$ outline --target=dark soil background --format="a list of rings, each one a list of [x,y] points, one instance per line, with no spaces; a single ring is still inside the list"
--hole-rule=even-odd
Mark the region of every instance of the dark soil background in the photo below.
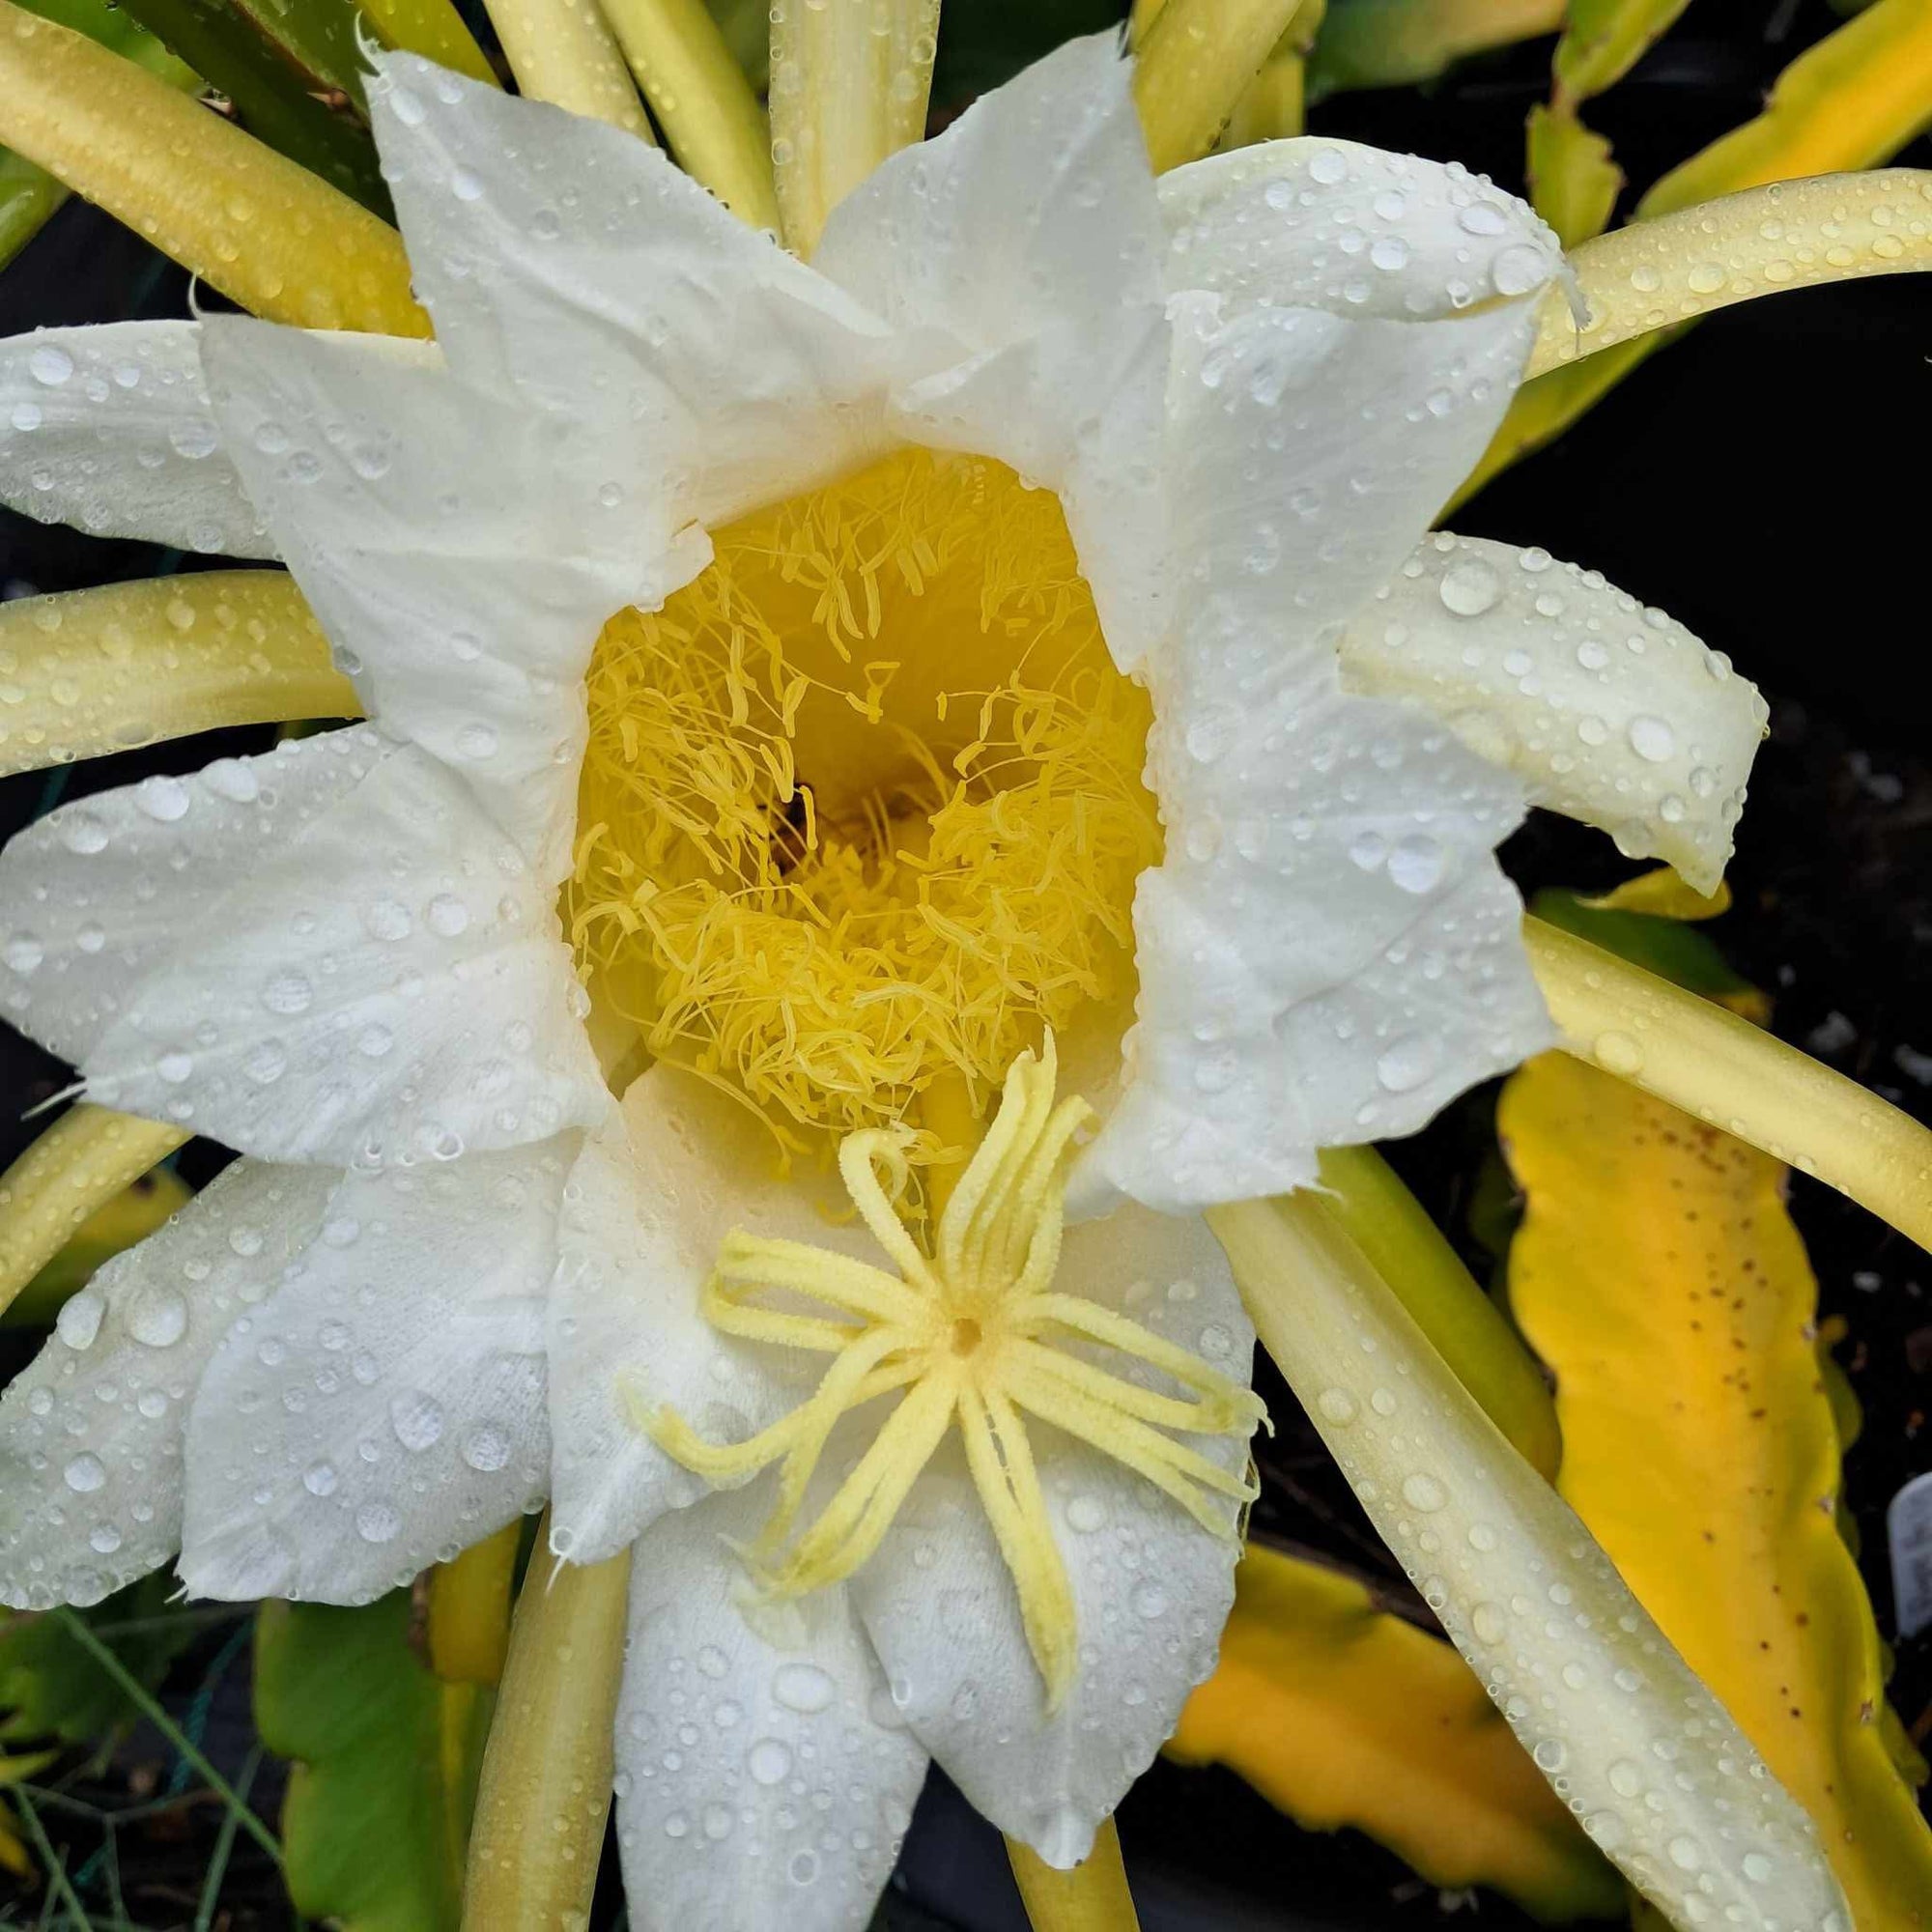
[[[1711,931],[1738,968],[1776,996],[1775,1030],[1926,1119],[1932,1105],[1932,743],[1924,724],[1926,448],[1932,444],[1932,305],[1925,281],[1906,277],[1776,298],[1725,312],[1653,359],[1556,445],[1507,474],[1457,516],[1459,529],[1549,548],[1679,616],[1765,688],[1774,712],[1730,875],[1738,904]],[[1358,1833],[1302,1834],[1231,1775],[1160,1766],[1129,1796],[1120,1820],[1147,1932],[1348,1931],[1424,1926],[1464,1903],[1494,1932],[1530,1923],[1498,1898],[1445,1898]],[[1800,1178],[1792,1201],[1820,1279],[1823,1313],[1848,1324],[1839,1357],[1864,1408],[1864,1433],[1845,1463],[1845,1486],[1882,1634],[1895,1635],[1883,1511],[1900,1485],[1929,1465],[1925,1416],[1932,1398],[1932,1259],[1835,1195]],[[1637,188],[1757,109],[1774,74],[1838,20],[1822,0],[1704,0],[1592,114]],[[1520,190],[1523,115],[1548,90],[1548,42],[1471,63],[1430,91],[1343,96],[1317,109],[1314,128],[1467,163]],[[222,1815],[155,1733],[139,1731],[70,1793],[110,1811],[159,1805],[116,1833],[123,1923],[190,1925]],[[38,325],[185,313],[185,278],[123,228],[71,204],[0,279],[0,334]],[[1287,1392],[1271,1375],[1264,1387],[1280,1431],[1266,1450],[1256,1532],[1347,1564],[1427,1620]],[[907,1845],[889,1915],[895,1925],[1024,1932],[997,1837],[935,1774]],[[1018,0],[949,0],[936,107],[942,112],[1051,42],[1109,18],[1107,0],[1035,7]],[[231,1778],[251,1754],[245,1622],[216,1608],[167,1680],[168,1707]],[[7,597],[150,575],[180,561],[149,547],[105,543],[0,514],[0,593]],[[1492,1091],[1480,1091],[1391,1156],[1483,1273],[1491,1264],[1466,1229],[1471,1194],[1492,1146]],[[1605,839],[1539,815],[1506,854],[1522,886],[1605,887],[1631,870]],[[67,796],[214,756],[206,742],[0,781],[0,838]],[[18,1112],[68,1082],[68,1069],[0,1027],[0,1162],[32,1138]],[[264,1861],[243,1839],[230,1861],[216,1925],[276,1927],[294,1922]],[[80,1810],[45,1814],[101,1926],[115,1921],[99,1829]],[[1932,1632],[1897,1645],[1891,1701],[1922,1745],[1932,1729]],[[39,1338],[0,1330],[0,1376],[13,1374]],[[272,1818],[282,1770],[264,1759],[253,1798]],[[199,1184],[224,1156],[195,1143],[181,1166]],[[41,1923],[39,1898],[0,1906],[0,1923]],[[619,1923],[612,1860],[595,1923]],[[260,750],[265,733],[235,733],[223,750]],[[1900,158],[1932,166],[1932,142]]]

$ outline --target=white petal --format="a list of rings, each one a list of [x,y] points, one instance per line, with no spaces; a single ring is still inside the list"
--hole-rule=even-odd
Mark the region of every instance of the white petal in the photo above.
[[[793,1351],[720,1336],[698,1312],[698,1295],[725,1235],[736,1230],[810,1241],[876,1262],[877,1254],[863,1227],[835,1225],[829,1217],[847,1205],[836,1184],[800,1162],[790,1177],[781,1175],[775,1139],[745,1105],[678,1067],[660,1062],[627,1090],[621,1126],[589,1139],[572,1174],[560,1227],[560,1261],[550,1315],[551,1415],[555,1445],[552,1547],[578,1561],[596,1562],[624,1548],[666,1510],[682,1508],[708,1492],[707,1484],[669,1459],[635,1426],[634,1406],[668,1404],[714,1441],[738,1440],[776,1420],[809,1393],[824,1364]]]
[[[269,1293],[286,1264],[312,1238],[338,1176],[326,1169],[282,1167],[243,1159],[227,1169],[152,1237],[107,1263],[62,1309],[53,1336],[0,1398],[0,1602],[30,1608],[91,1604],[171,1558],[180,1545],[183,1500],[183,1444],[187,1408],[210,1355],[236,1318]]]
[[[1412,550],[1427,517],[1483,444],[1520,362],[1527,318],[1507,311],[1436,323],[1348,322],[1315,309],[1256,309],[1224,326],[1199,297],[1178,329],[1170,424],[1185,622],[1151,674],[1157,723],[1150,759],[1168,830],[1167,860],[1139,881],[1135,918],[1141,1000],[1122,1100],[1077,1171],[1076,1207],[1091,1208],[1112,1189],[1170,1209],[1275,1192],[1312,1179],[1317,1147],[1412,1131],[1461,1089],[1548,1042],[1551,1033],[1516,933],[1520,908],[1492,853],[1522,812],[1521,787],[1407,707],[1343,694],[1332,638],[1379,584],[1365,572]],[[1445,402],[1438,415],[1418,385],[1439,384]]]
[[[211,412],[197,352],[198,326],[187,322],[155,321],[38,331],[0,342],[0,501],[45,522],[68,523],[87,532],[253,558],[273,557],[276,552],[242,486]]]
[[[317,335],[229,318],[205,325],[202,351],[214,409],[246,483],[378,727],[389,738],[416,743],[458,774],[551,885],[565,875],[585,723],[581,679],[601,626],[618,608],[685,581],[704,559],[665,550],[669,537],[645,505],[600,498],[582,435],[561,419],[501,404],[460,384],[428,354],[378,357],[335,335]]]
[[[1175,168],[1158,179],[1159,202],[1171,238],[1168,279],[1173,290],[1207,289],[1223,297],[1226,319],[1257,306],[1303,306],[1398,321],[1438,320],[1499,297],[1514,301],[1540,291],[1563,270],[1560,242],[1529,207],[1454,162],[1444,164],[1344,141],[1310,137],[1257,144]]]
[[[853,468],[880,446],[881,325],[825,280],[728,212],[658,151],[623,130],[457,78],[414,57],[387,55],[370,91],[374,126],[410,249],[417,290],[459,374],[501,396],[521,396],[611,431],[603,474],[639,500],[656,492],[687,517],[713,526]]]
[[[1188,1691],[1211,1672],[1233,1592],[1236,1539],[1217,1540],[1140,1476],[1045,1426],[1032,1425],[1029,1435],[1077,1606],[1080,1670],[1058,1714],[1045,1717],[1041,1683],[1025,1640],[1015,1593],[956,1445],[950,1445],[923,1476],[880,1550],[848,1585],[908,1724],[982,1815],[1063,1868],[1086,1856],[1094,1832],[1171,1734]],[[1255,1339],[1223,1257],[1202,1221],[1128,1208],[1068,1230],[1058,1285],[1104,1300],[1245,1381]],[[1246,1460],[1246,1443],[1198,1437],[1193,1444],[1231,1469]]]
[[[619,1843],[632,1917],[646,1932],[734,1932],[783,1925],[791,1932],[863,1932],[890,1873],[924,1776],[927,1753],[903,1726],[843,1589],[834,1586],[793,1604],[742,1612],[745,1574],[725,1538],[744,1542],[757,1533],[763,1485],[662,1517],[638,1542],[631,1592],[631,1634],[616,1728]]]
[[[906,362],[893,398],[895,423],[909,440],[991,455],[1059,492],[1116,661],[1131,666],[1154,643],[1164,624],[1164,518],[1159,470],[1167,332],[1164,315],[1166,241],[1118,33],[1071,42],[974,104],[940,136],[890,157],[832,213],[813,262],[904,336]]]
[[[1427,539],[1343,635],[1344,682],[1353,691],[1415,700],[1449,724],[1470,749],[1521,777],[1531,801],[1609,831],[1627,856],[1662,858],[1700,891],[1713,891],[1721,876],[1769,710],[1754,687],[1683,626],[1573,564],[1553,564],[1547,553],[1441,533]]]
[[[1123,1094],[1075,1172],[1075,1208],[1088,1212],[1113,1189],[1169,1210],[1278,1193],[1312,1180],[1318,1148],[1411,1133],[1462,1090],[1549,1043],[1553,1036],[1520,942],[1520,902],[1492,855],[1521,814],[1518,784],[1463,749],[1444,727],[1375,700],[1295,690],[1262,701],[1235,726],[1212,774],[1186,769],[1190,754],[1164,731],[1155,753],[1169,827],[1169,858],[1140,879],[1135,905],[1140,1021],[1128,1038]]]
[[[0,1004],[16,1025],[82,1066],[92,1094],[105,1103],[187,1125],[263,1157],[347,1165],[526,1143],[602,1118],[610,1103],[573,1005],[580,997],[550,894],[456,779],[418,749],[387,747],[370,727],[355,727],[213,765],[191,779],[156,778],[68,805],[22,833],[0,857],[0,899],[13,915],[0,932]]]
[[[442,1167],[346,1177],[327,1205],[320,1235],[268,1300],[234,1325],[210,1363],[187,1421],[187,1492],[180,1575],[194,1593],[234,1600],[264,1596],[343,1603],[366,1602],[487,1535],[543,1499],[550,1445],[545,1412],[544,1299],[554,1265],[556,1210],[574,1147],[568,1139],[502,1154],[474,1154]]]

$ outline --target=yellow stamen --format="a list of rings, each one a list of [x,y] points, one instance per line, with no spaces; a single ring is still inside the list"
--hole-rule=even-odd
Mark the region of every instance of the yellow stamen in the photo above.
[[[398,233],[359,205],[142,69],[71,31],[0,0],[0,140],[106,210],[239,304],[267,319],[304,327],[357,329],[426,338],[430,324],[410,294],[408,264]]]
[[[771,10],[771,114],[776,183],[788,246],[810,257],[832,209],[890,155],[923,137],[940,12],[936,0],[777,0]]]
[[[360,716],[361,706],[350,682],[332,668],[327,638],[290,577],[280,571],[237,571],[169,577],[18,600],[0,608],[0,776],[68,762],[218,727],[304,719]]]
[[[902,1184],[904,1130],[855,1133],[841,1147],[841,1169],[860,1214],[902,1270],[900,1278],[808,1243],[733,1235],[726,1241],[704,1306],[716,1324],[743,1335],[742,1315],[812,1326],[792,1345],[821,1350],[835,1332],[845,1338],[815,1394],[776,1424],[738,1445],[710,1445],[672,1411],[633,1403],[634,1421],[672,1458],[717,1484],[739,1483],[781,1462],[778,1504],[748,1556],[763,1589],[795,1597],[850,1576],[875,1551],[920,1473],[956,1422],[973,1480],[1018,1594],[1024,1629],[1052,1710],[1063,1700],[1077,1663],[1073,1601],[1021,1411],[1036,1414],[1147,1477],[1216,1536],[1232,1540],[1254,1485],[1162,1431],[1245,1439],[1264,1414],[1254,1393],[1139,1323],[1080,1296],[1049,1291],[1061,1240],[1065,1172],[1074,1135],[1092,1117],[1078,1097],[1055,1103],[1056,1051],[1049,1033],[1042,1055],[1022,1052],[1009,1067],[997,1116],[944,1209],[930,1255],[921,1249],[881,1185],[880,1167]],[[792,1528],[834,1426],[854,1408],[900,1388],[906,1392],[813,1521],[793,1541]],[[749,1287],[813,1298],[857,1320],[845,1324],[745,1306],[730,1291]],[[1169,1378],[1194,1398],[1179,1398],[1102,1369],[1085,1351],[1095,1345]],[[791,1340],[777,1328],[756,1339]]]
[[[753,227],[778,231],[780,219],[766,114],[702,0],[600,0],[604,14],[673,155],[685,170]]]
[[[575,878],[565,894],[565,922],[595,998],[640,1028],[648,1050],[738,1090],[794,1140],[805,1127],[847,1134],[895,1124],[938,1082],[959,1088],[952,1118],[965,1122],[1028,1040],[1070,1023],[1081,1003],[1131,995],[1133,881],[1162,849],[1155,807],[1140,781],[1150,712],[1145,694],[1113,668],[1057,501],[994,462],[910,452],[715,533],[716,562],[656,613],[621,612],[607,626],[592,663]],[[869,1143],[864,1161],[926,1163],[945,1149],[930,1123],[916,1144]],[[889,1248],[892,1210],[858,1168],[849,1168]]]
[[[1532,378],[1579,357],[1757,297],[1828,282],[1932,269],[1932,171],[1892,169],[1776,184],[1626,226],[1583,244],[1570,257],[1590,320],[1578,328],[1563,291],[1546,298],[1527,375]]]
[[[655,137],[615,38],[591,0],[486,0],[486,7],[522,95],[621,128],[655,146]]]

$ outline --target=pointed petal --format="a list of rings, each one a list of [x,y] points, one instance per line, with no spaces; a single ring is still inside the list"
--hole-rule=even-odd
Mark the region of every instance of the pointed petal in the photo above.
[[[842,1587],[832,1586],[792,1604],[747,1607],[746,1576],[728,1542],[752,1539],[761,1520],[764,1484],[659,1518],[639,1541],[631,1591],[631,1637],[616,1730],[619,1843],[633,1918],[648,1932],[786,1925],[796,1932],[864,1932],[890,1873],[924,1776],[927,1753],[905,1729]]]
[[[1412,1131],[1456,1092],[1548,1042],[1550,1032],[1515,931],[1520,909],[1492,854],[1522,811],[1520,786],[1405,707],[1342,694],[1332,638],[1373,590],[1366,560],[1411,550],[1430,513],[1486,439],[1520,357],[1526,317],[1505,310],[1443,323],[1348,322],[1315,309],[1256,309],[1223,326],[1199,299],[1179,327],[1169,420],[1176,446],[1170,482],[1189,596],[1182,631],[1151,672],[1157,722],[1150,760],[1170,831],[1166,862],[1140,879],[1135,917],[1141,994],[1122,1100],[1078,1170],[1078,1206],[1091,1207],[1108,1187],[1171,1208],[1269,1193],[1312,1179],[1316,1147]]]
[[[339,1175],[320,1168],[280,1167],[243,1159],[227,1169],[153,1236],[109,1262],[63,1308],[53,1335],[0,1399],[0,1601],[25,1608],[92,1604],[171,1558],[181,1543],[185,1419],[206,1364],[231,1323],[269,1293],[282,1269],[313,1237]]]
[[[938,137],[891,156],[832,213],[813,265],[888,321],[904,340],[892,411],[895,428],[913,440],[991,455],[1059,493],[1113,653],[1122,666],[1136,663],[1157,639],[1165,623],[1164,516],[1159,469],[1168,336],[1164,314],[1166,242],[1119,35],[1111,32],[1069,43],[974,104]]]
[[[684,519],[717,525],[852,468],[884,443],[878,411],[853,407],[872,387],[884,330],[853,301],[723,206],[658,151],[615,128],[463,81],[408,56],[387,55],[370,91],[373,121],[422,295],[457,372],[480,388],[610,426],[600,477],[616,480],[639,504],[655,492]]]
[[[185,1125],[265,1157],[347,1164],[523,1144],[601,1118],[610,1103],[574,1006],[580,996],[550,896],[453,777],[417,749],[388,747],[364,726],[214,764],[190,779],[156,778],[62,808],[18,836],[0,858],[0,899],[19,912],[0,933],[0,1004],[16,1025],[82,1066],[91,1094],[121,1109]]]
[[[197,353],[198,324],[157,320],[40,331],[0,341],[0,501],[44,522],[68,523],[86,531],[244,557],[273,557],[277,551],[244,491],[211,412]]]
[[[735,1231],[802,1239],[873,1261],[877,1253],[863,1228],[834,1226],[828,1216],[846,1205],[836,1186],[813,1173],[781,1174],[776,1141],[746,1105],[676,1066],[660,1062],[628,1090],[621,1125],[588,1140],[572,1175],[560,1227],[560,1263],[550,1314],[551,1412],[555,1447],[552,1546],[579,1562],[600,1561],[629,1544],[666,1510],[682,1508],[708,1492],[708,1484],[666,1456],[636,1425],[635,1408],[668,1405],[713,1441],[738,1441],[774,1422],[810,1393],[823,1365],[810,1357],[721,1335],[701,1316],[697,1299],[725,1235]]]
[[[549,1473],[543,1349],[544,1300],[555,1261],[555,1218],[574,1136],[504,1154],[473,1154],[442,1167],[345,1177],[328,1202],[320,1236],[266,1302],[238,1321],[209,1364],[188,1418],[186,1492],[181,1576],[194,1593],[232,1600],[265,1596],[351,1604],[368,1601],[472,1544],[541,1501]]]
[[[245,481],[376,725],[389,738],[416,744],[453,770],[551,885],[565,873],[584,727],[581,678],[602,623],[627,602],[656,599],[703,561],[683,558],[665,577],[668,535],[648,505],[599,497],[600,471],[584,463],[584,439],[565,422],[497,403],[450,377],[432,349],[382,358],[339,340],[226,317],[205,326],[202,351],[214,410]]]
[[[1475,753],[1520,776],[1531,801],[1610,832],[1626,856],[1662,858],[1698,891],[1711,892],[1721,877],[1769,711],[1756,689],[1683,626],[1573,564],[1553,564],[1547,553],[1439,532],[1425,541],[1346,631],[1341,644],[1344,681],[1350,688],[1378,696],[1409,698],[1442,719]]]
[[[1030,1423],[1029,1437],[1077,1607],[1079,1671],[1058,1713],[1044,1715],[1042,1686],[1021,1625],[1017,1597],[955,1444],[929,1465],[878,1552],[848,1585],[908,1725],[982,1814],[1061,1868],[1085,1857],[1096,1829],[1171,1734],[1189,1690],[1210,1673],[1234,1590],[1235,1538],[1215,1539],[1143,1478],[1050,1427]],[[1058,1280],[1071,1291],[1106,1302],[1244,1380],[1254,1339],[1222,1254],[1201,1221],[1130,1208],[1068,1230]],[[1245,1462],[1246,1444],[1219,1437],[1182,1439],[1231,1469]],[[1136,1368],[1133,1378],[1157,1387],[1160,1378]]]
[[[1528,317],[1538,312],[1537,295],[1562,270],[1559,241],[1528,206],[1463,168],[1323,136],[1275,140],[1217,155],[1167,171],[1158,179],[1159,205],[1170,235],[1168,280],[1172,290],[1208,289],[1223,298],[1225,320],[1257,307],[1311,307],[1334,313],[1406,322],[1436,322],[1501,298]]]

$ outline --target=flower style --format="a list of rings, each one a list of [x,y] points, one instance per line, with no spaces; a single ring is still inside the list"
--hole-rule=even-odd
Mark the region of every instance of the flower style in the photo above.
[[[1550,1040],[1494,847],[1534,801],[1716,883],[1765,713],[1753,690],[1672,621],[1545,554],[1424,532],[1486,444],[1522,370],[1561,253],[1528,210],[1463,171],[1320,139],[1277,142],[1152,176],[1113,38],[1065,46],[841,201],[808,267],[735,219],[634,136],[388,55],[369,90],[378,138],[436,343],[302,332],[235,318],[40,333],[0,350],[0,487],[12,502],[92,528],[287,562],[369,722],[65,806],[0,859],[4,1010],[79,1066],[89,1097],[226,1142],[245,1157],[63,1310],[58,1334],[0,1403],[0,1598],[85,1604],[172,1556],[195,1593],[366,1601],[550,1498],[555,1551],[587,1564],[635,1548],[617,1790],[634,1909],[653,1922],[864,1924],[930,1756],[1009,1834],[1072,1864],[1207,1672],[1230,1600],[1255,1334],[1202,1209],[1309,1184],[1320,1148],[1413,1131],[1450,1096]],[[1719,1799],[1698,1887],[1749,1902],[1738,1844],[1766,1844],[1793,1924],[1828,1926],[1832,1886],[1775,1785],[1744,1815]],[[1707,1695],[1689,1720],[1696,1752],[1756,1763]],[[1691,1887],[1638,1819],[1634,1869],[1663,1897]],[[820,1157],[834,1141],[860,1227],[846,1226]],[[239,625],[213,579],[205,623]]]

